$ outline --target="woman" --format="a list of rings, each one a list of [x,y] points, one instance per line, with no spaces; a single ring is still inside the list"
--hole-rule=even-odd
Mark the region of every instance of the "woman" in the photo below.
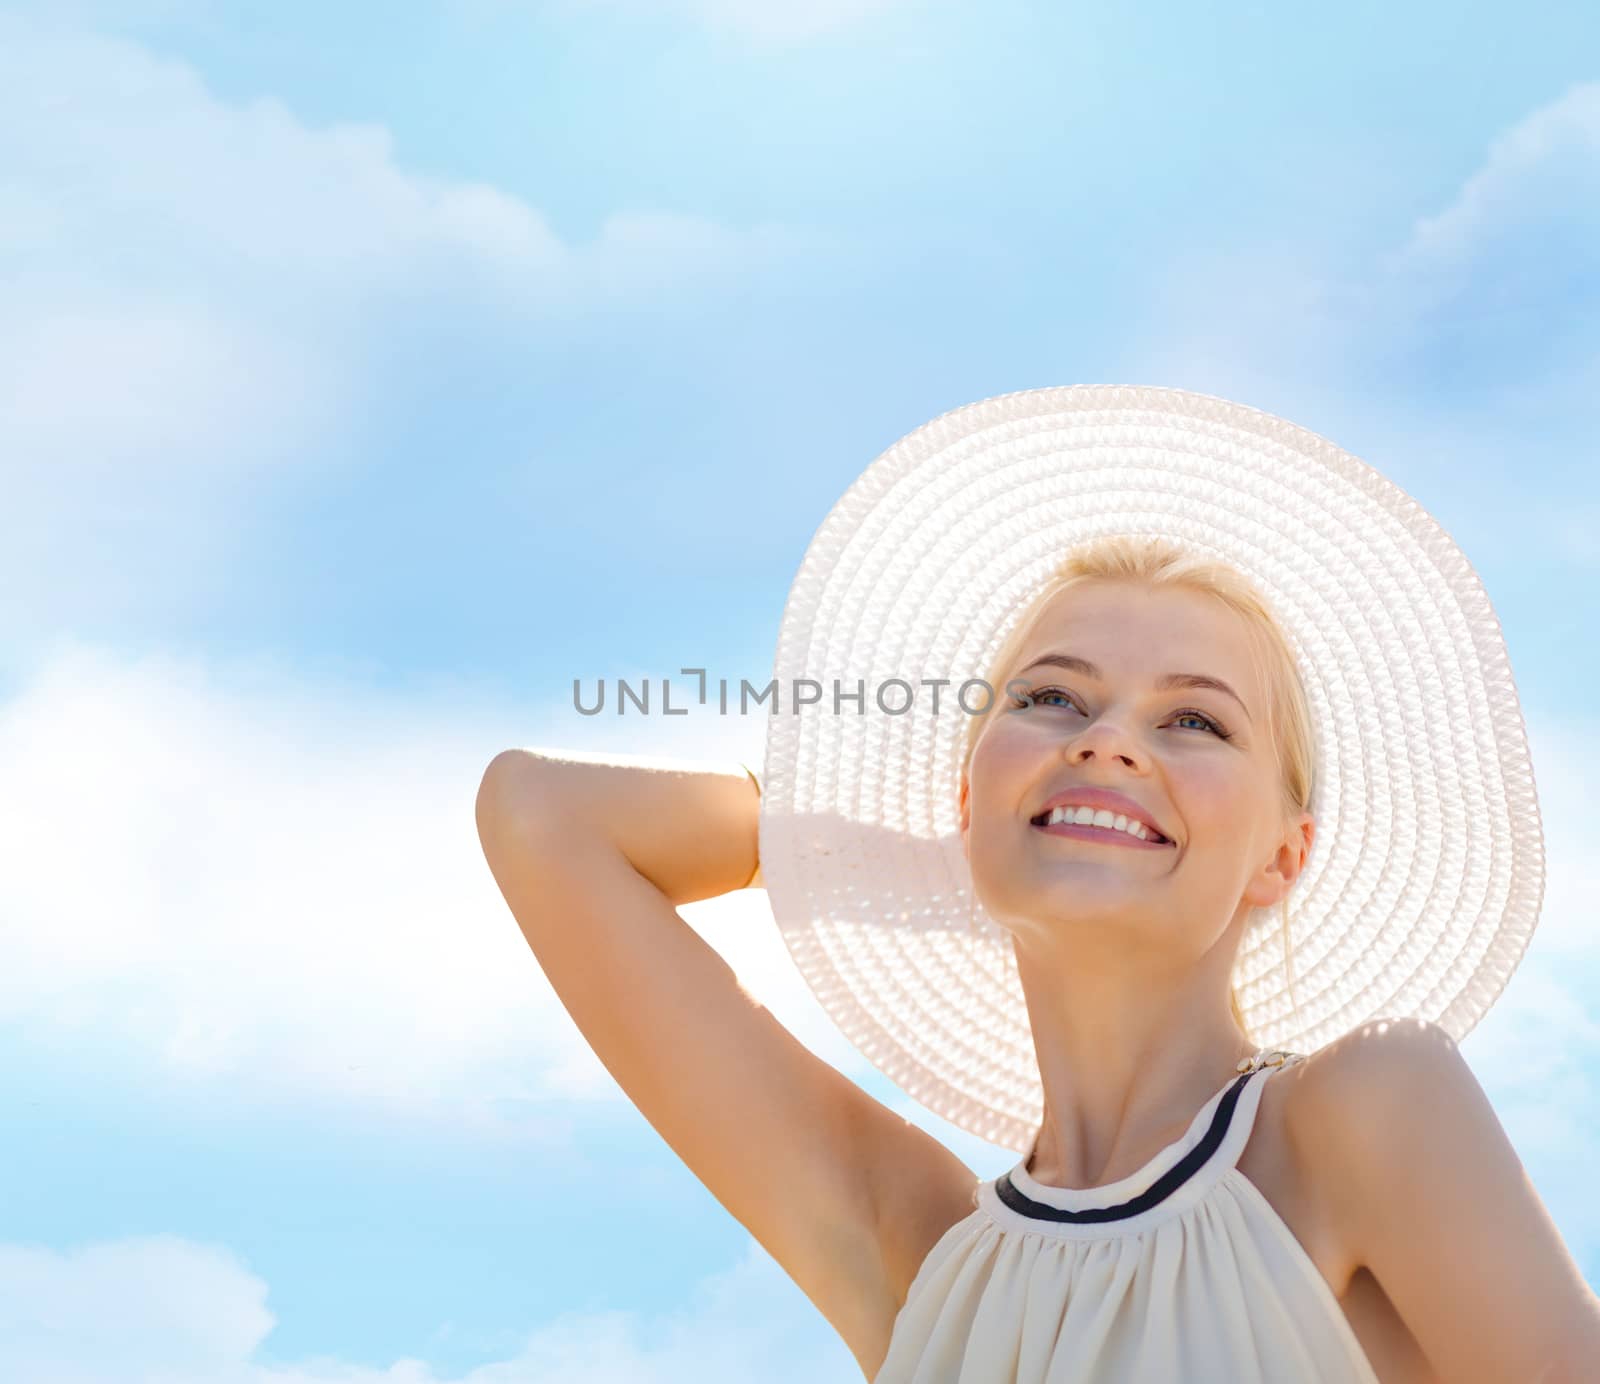
[[[1493,614],[1465,559],[1410,499],[1324,439],[1247,407],[1174,390],[1081,387],[1004,395],[937,418],[878,458],[820,528],[789,596],[776,674],[909,685],[981,666],[997,695],[976,714],[862,714],[813,701],[769,722],[764,801],[740,771],[618,764],[510,750],[488,766],[476,812],[489,865],[539,962],[599,1058],[679,1156],[792,1276],[879,1384],[1148,1381],[1579,1381],[1600,1362],[1600,1311],[1455,1045],[1500,992],[1528,942],[1543,892],[1541,840],[1521,721]],[[951,1152],[813,1056],[741,990],[732,972],[673,909],[759,881],[802,972],[849,1037],[906,1090],[955,1123],[1025,1153],[1010,1173],[983,1182]]]

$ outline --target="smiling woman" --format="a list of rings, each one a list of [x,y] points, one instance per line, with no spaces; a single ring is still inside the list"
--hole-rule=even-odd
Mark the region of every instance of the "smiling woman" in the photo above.
[[[1574,1384],[1600,1350],[1600,1312],[1455,1046],[1499,994],[1529,941],[1543,894],[1542,836],[1520,711],[1494,612],[1465,558],[1411,498],[1324,439],[1248,407],[1172,389],[1083,387],[1012,393],[942,415],[893,446],[854,483],[812,539],[784,612],[773,676],[846,688],[929,670],[945,682],[979,668],[1006,688],[972,715],[843,714],[825,697],[770,720],[760,785],[740,766],[638,766],[508,750],[485,773],[476,809],[485,855],[521,929],[576,1025],[650,1123],[816,1304],[876,1384],[1417,1383]],[[1007,1173],[983,1181],[948,1149],[809,1052],[740,988],[733,973],[674,908],[761,880],[797,967],[846,1036],[905,1091],[952,1122],[1023,1155]]]

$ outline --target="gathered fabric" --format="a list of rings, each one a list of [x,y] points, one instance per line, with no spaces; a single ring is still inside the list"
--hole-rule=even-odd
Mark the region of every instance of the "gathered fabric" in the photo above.
[[[1186,1133],[1130,1176],[1094,1189],[1067,1189],[1038,1184],[1026,1170],[1027,1156],[1008,1172],[976,1186],[973,1211],[946,1231],[922,1262],[894,1324],[890,1346],[873,1384],[1310,1384],[1378,1384],[1378,1377],[1326,1280],[1267,1199],[1236,1166],[1253,1126],[1263,1087],[1278,1066],[1263,1066],[1233,1078],[1201,1108]]]

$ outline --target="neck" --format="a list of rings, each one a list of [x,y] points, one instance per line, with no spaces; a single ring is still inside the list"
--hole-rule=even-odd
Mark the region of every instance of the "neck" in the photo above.
[[[1261,1049],[1239,1029],[1228,1006],[1228,971],[1215,962],[1166,977],[1127,970],[1095,970],[1078,958],[1045,955],[1017,940],[1014,949],[1025,995],[1044,1094],[1044,1118],[1024,1166],[1035,1179],[1048,1185],[1087,1189],[1122,1179],[1184,1133],[1200,1108],[1232,1078],[1238,1063]]]

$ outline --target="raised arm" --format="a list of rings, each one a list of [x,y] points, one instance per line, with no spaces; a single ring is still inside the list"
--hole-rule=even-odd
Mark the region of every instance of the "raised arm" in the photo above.
[[[866,1370],[876,1366],[903,1289],[901,1185],[960,1188],[972,1175],[950,1152],[813,1054],[740,986],[732,969],[678,914],[675,907],[744,886],[756,865],[758,792],[740,766],[631,761],[515,750],[497,756],[483,776],[475,813],[488,864],[539,964],[596,1055],[654,1128],[725,1208],[757,1238],[838,1331]],[[885,1216],[897,1222],[887,1237],[879,1233]],[[887,1177],[898,1177],[895,1191],[882,1194]]]

